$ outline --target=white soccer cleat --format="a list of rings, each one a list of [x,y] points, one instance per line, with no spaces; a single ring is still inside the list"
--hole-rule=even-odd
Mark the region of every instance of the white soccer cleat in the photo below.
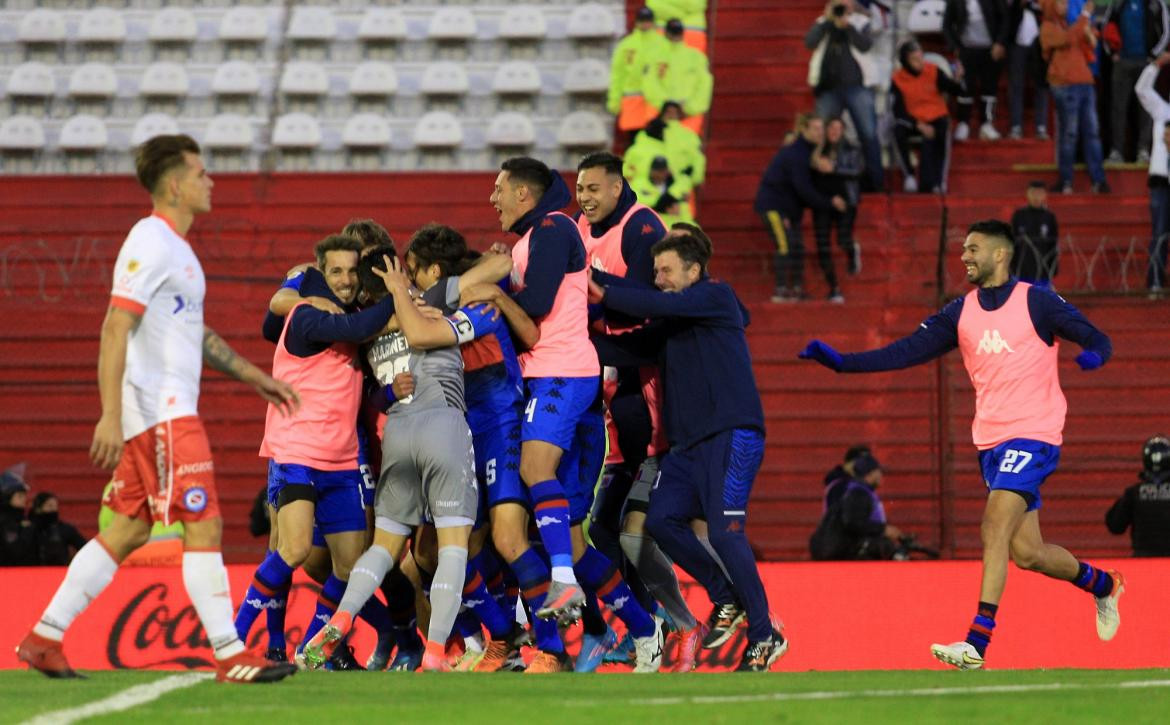
[[[964,122],[960,122],[956,127],[954,133],[954,140],[960,142],[968,140],[970,133],[970,128],[968,123]]]
[[[652,673],[660,671],[665,647],[665,634],[661,619],[656,616],[654,618],[655,632],[645,637],[634,639],[636,658],[635,673]]]
[[[1096,623],[1098,637],[1103,641],[1109,641],[1115,636],[1120,624],[1120,618],[1118,606],[1118,601],[1125,588],[1125,581],[1123,575],[1117,571],[1110,571],[1110,575],[1114,578],[1114,587],[1112,592],[1105,597],[1095,598],[1097,614]]]
[[[960,641],[948,645],[932,644],[931,653],[940,661],[962,670],[969,670],[982,669],[985,659],[980,655],[973,645],[965,641]]]
[[[980,128],[979,133],[979,138],[982,140],[993,141],[1001,139],[1001,135],[994,127],[991,123],[983,123]]]

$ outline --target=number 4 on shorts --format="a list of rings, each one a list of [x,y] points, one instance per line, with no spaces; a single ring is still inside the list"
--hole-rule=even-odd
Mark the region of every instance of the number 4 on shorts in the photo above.
[[[529,423],[533,422],[533,418],[535,413],[538,399],[537,397],[532,397],[525,408],[525,412],[526,418]]]

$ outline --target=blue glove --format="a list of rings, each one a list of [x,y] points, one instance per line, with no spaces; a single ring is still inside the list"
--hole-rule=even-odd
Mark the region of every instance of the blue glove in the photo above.
[[[840,371],[842,363],[842,356],[835,349],[819,340],[813,340],[808,343],[805,349],[798,354],[798,358],[803,359],[811,359],[835,371]]]
[[[1099,353],[1089,350],[1084,350],[1074,359],[1082,370],[1093,370],[1101,367],[1105,361]]]

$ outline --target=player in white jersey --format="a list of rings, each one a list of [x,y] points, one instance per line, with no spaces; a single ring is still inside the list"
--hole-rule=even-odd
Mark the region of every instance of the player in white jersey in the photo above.
[[[98,378],[102,410],[89,454],[97,467],[113,470],[113,482],[103,503],[115,511],[113,523],[78,552],[44,614],[16,649],[19,660],[51,677],[77,677],[63,654],[62,641],[69,626],[110,583],[121,561],[148,540],[152,521],[184,522],[183,582],[213,648],[218,681],[248,683],[277,681],[293,673],[296,665],[272,663],[247,651],[235,632],[229,584],[220,549],[222,530],[209,443],[197,413],[201,362],[251,385],[263,398],[290,412],[300,404],[295,391],[237,355],[215,332],[203,324],[205,279],[197,257],[184,237],[196,215],[210,211],[212,185],[194,140],[182,134],[152,137],[136,150],[137,178],[152,196],[153,214],[135,224],[123,244],[116,263],[111,298],[101,333]]]

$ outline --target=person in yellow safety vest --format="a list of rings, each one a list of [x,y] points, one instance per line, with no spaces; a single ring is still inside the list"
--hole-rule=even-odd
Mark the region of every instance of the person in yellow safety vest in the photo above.
[[[148,543],[133,551],[122,563],[123,566],[178,566],[182,565],[183,549],[183,525],[181,521],[176,521],[169,526],[164,526],[163,521],[156,520],[151,528]],[[116,482],[110,481],[103,490],[101,506],[98,519],[99,532],[105,529],[113,520],[115,512],[104,503]]]
[[[713,87],[713,79],[706,56],[683,42],[683,24],[679,19],[673,18],[666,23],[665,32],[668,43],[666,51],[655,59],[655,64],[649,70],[644,82],[643,91],[646,101],[657,114],[668,100],[680,103],[685,116],[681,123],[701,136],[705,114],[710,109]]]
[[[654,14],[649,8],[643,7],[636,13],[634,29],[617,44],[612,59],[607,105],[609,112],[618,116],[618,126],[620,130],[632,132],[642,128],[657,115],[657,109],[648,106],[643,94],[643,84],[653,62],[667,53],[668,42],[658,31],[654,23]]]
[[[672,174],[667,159],[661,155],[651,161],[646,173],[641,174],[629,183],[638,197],[639,202],[653,208],[668,227],[678,221],[693,222],[694,218],[690,201],[692,189],[688,181]]]
[[[657,18],[679,18],[684,26],[683,42],[706,55],[707,45],[707,0],[646,0],[646,4],[654,13]]]
[[[701,147],[701,139],[692,130],[681,124],[682,112],[681,105],[669,100],[664,106],[658,119],[661,123],[651,122],[635,139],[624,155],[623,175],[630,179],[647,173],[651,161],[658,156],[665,156],[676,177],[684,177],[693,188],[701,185],[705,179],[706,159]]]

